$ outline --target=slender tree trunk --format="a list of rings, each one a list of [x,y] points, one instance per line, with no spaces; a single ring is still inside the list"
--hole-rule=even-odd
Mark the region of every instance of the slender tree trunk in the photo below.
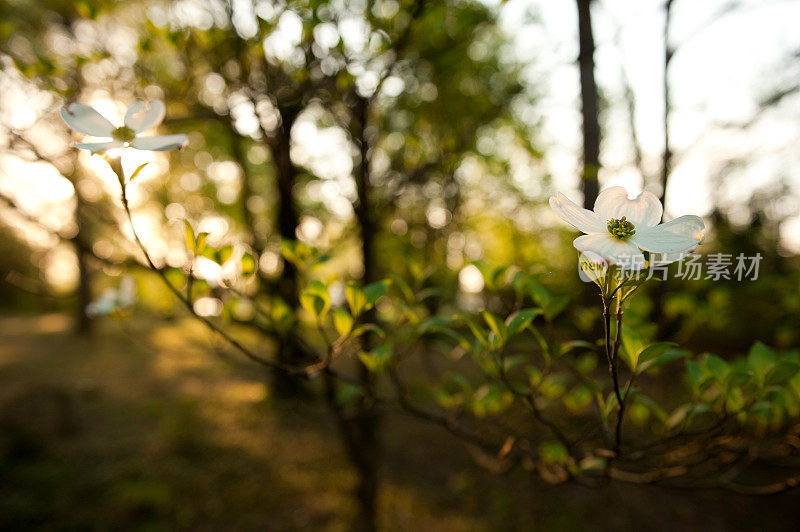
[[[359,513],[353,525],[355,530],[374,530],[376,526],[376,504],[378,488],[378,474],[381,450],[378,433],[380,417],[371,394],[374,379],[372,374],[363,364],[359,364],[360,377],[366,384],[365,393],[359,401],[354,415],[345,421],[350,442],[355,442],[355,446],[350,454],[351,461],[359,473],[359,481],[356,491],[356,497],[359,503]],[[363,283],[368,284],[379,280],[375,258],[376,220],[372,203],[369,179],[370,160],[370,140],[367,132],[369,117],[370,100],[358,97],[355,104],[353,120],[354,126],[352,133],[358,144],[360,155],[360,161],[355,170],[355,177],[358,200],[355,210],[356,217],[362,237]],[[363,338],[363,348],[368,351],[372,346],[369,336]],[[366,315],[367,322],[374,320],[375,315],[373,310]]]
[[[675,49],[669,44],[669,38],[673,0],[665,0],[664,43],[663,84],[664,111],[663,118],[664,142],[662,156],[662,163],[659,178],[660,191],[659,198],[662,203],[666,216],[666,206],[665,199],[673,154],[670,147],[669,123],[670,115],[672,110],[671,105],[669,75],[669,68]],[[669,336],[672,325],[666,317],[663,309],[666,298],[665,286],[661,283],[656,283],[651,289],[650,295],[653,305],[653,309],[651,317],[652,321],[658,325],[658,333],[659,337]]]
[[[369,177],[369,139],[367,139],[367,126],[369,103],[366,98],[358,98],[355,108],[355,118],[360,156],[360,164],[356,167],[355,178],[358,200],[355,210],[356,217],[361,233],[361,242],[363,265],[363,279],[366,284],[377,280],[375,268],[374,245],[376,230],[372,215],[371,199]]]
[[[286,106],[281,108],[281,123],[271,145],[276,171],[279,200],[277,218],[277,230],[281,238],[295,241],[298,224],[298,215],[294,200],[293,190],[296,182],[296,169],[290,158],[291,136],[291,129],[300,109],[298,106]],[[284,268],[279,287],[279,294],[291,308],[299,308],[297,271],[294,265],[285,260]],[[277,395],[287,398],[295,397],[303,391],[302,383],[299,378],[277,370],[274,374],[274,383]],[[289,334],[280,339],[277,356],[280,363],[292,365],[302,365],[302,351]]]
[[[660,199],[662,204],[666,206],[665,199],[669,176],[671,171],[671,163],[673,154],[670,147],[669,122],[671,111],[671,99],[669,77],[669,68],[674,52],[674,48],[670,45],[669,38],[673,0],[666,0],[665,7],[664,40],[663,86],[664,108],[663,120],[664,136],[664,141],[660,179]]]
[[[77,292],[77,299],[75,311],[75,329],[78,334],[86,335],[91,333],[92,325],[92,320],[87,312],[87,308],[92,299],[91,286],[91,276],[88,262],[90,254],[81,240],[79,234],[73,241],[78,263],[79,282]]]
[[[579,47],[579,55],[578,60],[580,72],[583,145],[582,189],[584,197],[584,208],[592,209],[599,191],[598,173],[600,165],[599,156],[601,135],[599,123],[598,91],[594,74],[594,53],[595,47],[591,17],[591,6],[592,0],[577,0],[578,13]]]
[[[77,257],[79,281],[76,295],[77,297],[75,312],[75,330],[78,334],[87,335],[91,333],[92,327],[92,320],[87,311],[88,307],[92,300],[90,258],[92,253],[91,246],[91,238],[87,235],[89,224],[84,214],[85,202],[76,183],[80,177],[73,172],[68,178],[73,185],[76,199],[75,212],[75,219],[77,231],[75,235],[71,240]]]
[[[352,413],[347,413],[335,398],[339,384],[330,372],[325,371],[324,378],[326,401],[334,414],[342,443],[347,457],[358,473],[358,479],[355,492],[358,508],[352,523],[352,530],[360,532],[371,532],[377,529],[376,516],[376,503],[378,487],[378,468],[380,456],[380,446],[377,436],[377,408],[365,409],[360,406]]]

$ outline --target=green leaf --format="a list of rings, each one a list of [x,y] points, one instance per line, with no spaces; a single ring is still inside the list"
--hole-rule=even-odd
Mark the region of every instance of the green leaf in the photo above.
[[[582,385],[577,385],[565,395],[562,399],[566,407],[574,412],[579,412],[591,402],[592,398],[592,392],[586,387]]]
[[[347,383],[339,383],[336,390],[335,399],[338,404],[343,405],[360,398],[363,394],[362,387],[355,384]]]
[[[325,314],[326,307],[324,299],[315,294],[305,293],[300,294],[300,301],[302,306],[317,319],[321,318]]]
[[[575,367],[578,372],[585,375],[591,374],[597,366],[598,362],[598,358],[595,352],[587,352],[582,354],[576,359],[575,363]]]
[[[278,331],[286,333],[291,328],[294,322],[294,314],[291,307],[280,297],[274,297],[271,301],[269,313],[270,318]]]
[[[194,231],[189,221],[184,219],[183,221],[185,225],[185,242],[186,248],[190,251],[194,253],[196,244],[195,235]]]
[[[383,339],[387,335],[381,328],[373,324],[363,324],[353,330],[351,334],[351,338],[356,338],[362,336],[368,332],[372,332]]]
[[[768,386],[775,385],[781,385],[786,383],[796,375],[800,371],[800,367],[797,363],[785,360],[781,360],[768,370],[764,379],[764,384]]]
[[[728,374],[726,384],[728,388],[735,388],[744,386],[751,382],[754,376],[754,374],[751,370],[743,371],[735,369]]]
[[[645,407],[656,416],[659,421],[666,424],[668,421],[669,416],[665,410],[654,400],[647,396],[637,392],[634,399],[636,404],[639,404]]]
[[[528,327],[535,317],[541,314],[541,310],[536,308],[526,308],[528,309],[523,309],[509,316],[505,323],[507,328],[509,337],[518,334],[527,327]]]
[[[219,249],[216,253],[216,262],[221,265],[229,260],[233,254],[233,245],[226,245]]]
[[[481,313],[484,320],[496,337],[499,345],[503,345],[507,339],[508,335],[508,330],[506,325],[496,316],[486,309]]]
[[[504,283],[508,273],[512,267],[509,264],[508,266],[504,266],[497,269],[491,274],[489,283],[491,288],[498,289],[502,287]]]
[[[569,303],[569,298],[564,295],[559,295],[557,296],[553,296],[547,300],[547,301],[542,307],[545,318],[549,321],[552,321],[556,317],[566,308]]]
[[[281,242],[280,251],[283,258],[295,266],[299,271],[304,272],[317,265],[324,263],[327,259],[324,255],[320,255],[319,250],[300,241],[286,239]]]
[[[542,373],[536,366],[531,366],[527,368],[528,379],[531,387],[536,388],[540,383],[542,379]]]
[[[650,417],[650,410],[644,405],[638,402],[633,402],[629,407],[627,415],[629,416],[632,422],[638,426],[643,426],[647,421]]]
[[[703,379],[703,374],[702,370],[697,362],[690,360],[686,362],[686,371],[685,376],[687,383],[692,391],[697,392],[699,391],[700,384]]]
[[[419,324],[418,329],[418,334],[422,335],[431,332],[443,332],[454,322],[451,318],[440,316],[435,316],[430,318],[429,318]]]
[[[244,253],[241,260],[242,266],[242,275],[247,276],[251,275],[255,272],[256,266],[256,262],[254,256],[250,253]]]
[[[372,372],[378,372],[383,370],[391,359],[393,347],[390,343],[386,343],[370,352],[363,352],[358,354],[358,357],[367,369]]]
[[[334,326],[341,337],[347,336],[351,332],[354,321],[348,310],[342,307],[338,307],[332,312]]]
[[[434,398],[439,405],[446,409],[451,410],[457,409],[463,405],[466,398],[466,394],[459,392],[451,392],[441,389],[437,389],[433,391]]]
[[[218,250],[212,246],[208,245],[206,241],[204,248],[201,253],[197,254],[198,256],[202,256],[212,261],[217,262],[217,256]]]
[[[522,282],[526,293],[539,305],[544,308],[551,300],[552,296],[548,290],[533,276],[526,276]]]
[[[651,368],[659,368],[673,361],[689,356],[689,352],[684,350],[673,348],[654,358],[651,358],[643,362],[640,360],[637,370],[640,374]]]
[[[514,398],[513,394],[504,388],[496,384],[482,384],[475,392],[472,398],[471,405],[473,413],[476,417],[481,418],[489,415],[501,413],[509,408],[513,402]]]
[[[331,258],[331,256],[327,254],[323,254],[323,255],[316,256],[311,262],[309,266],[313,268],[324,264],[328,262]]]
[[[466,323],[472,332],[476,339],[479,345],[478,351],[480,351],[484,348],[488,347],[490,343],[487,332],[485,331],[471,320],[471,319],[465,316],[458,317]]]
[[[562,343],[559,348],[559,356],[563,356],[569,352],[575,350],[583,349],[592,351],[596,351],[596,345],[586,341],[578,340],[573,340]]]
[[[347,285],[345,290],[346,294],[346,297],[351,313],[354,317],[358,317],[365,309],[367,305],[367,297],[363,290],[355,283],[351,281]]]
[[[280,247],[280,253],[283,258],[291,263],[301,271],[305,269],[305,263],[297,253],[297,243],[287,240],[282,240]]]
[[[538,390],[541,394],[550,399],[554,399],[563,395],[566,390],[567,379],[565,375],[557,373],[553,373],[544,378],[538,387]]]
[[[299,298],[302,306],[317,319],[324,317],[330,307],[330,296],[327,288],[321,281],[315,280],[305,289],[301,293]]]
[[[448,326],[453,323],[453,319],[445,317],[437,316],[436,317],[432,317],[420,323],[417,329],[417,334],[420,336],[430,333],[440,333],[448,336],[457,342],[462,347],[468,351],[472,348],[468,340],[461,334],[453,330],[453,329]]]
[[[635,358],[637,368],[649,361],[659,357],[668,351],[674,348],[677,344],[673,342],[656,342],[643,347],[637,352]]]
[[[718,382],[725,383],[727,375],[730,371],[730,367],[726,361],[716,355],[708,354],[705,359],[705,365]]]
[[[368,307],[374,306],[378,299],[379,299],[386,294],[391,283],[390,279],[383,279],[385,280],[378,281],[365,286],[363,291],[366,297]]]
[[[405,280],[404,280],[398,276],[392,276],[392,281],[395,287],[396,286],[403,296],[406,302],[410,305],[416,303],[416,298],[414,292]]]
[[[503,368],[506,373],[510,373],[513,369],[517,367],[527,360],[528,356],[519,354],[519,355],[505,357],[503,361]]]
[[[645,343],[642,337],[633,328],[623,325],[621,333],[622,333],[622,341],[625,353],[625,359],[631,370],[635,370],[637,363],[637,357],[640,352],[645,347]]]
[[[560,441],[548,441],[540,444],[539,451],[540,456],[543,461],[551,464],[555,463],[564,465],[567,462],[569,455],[565,446]]]
[[[777,357],[773,350],[761,342],[756,342],[751,348],[748,357],[748,361],[751,368],[759,379],[762,381],[768,369],[775,361]]]
[[[195,243],[194,252],[197,255],[202,255],[205,250],[207,246],[206,242],[209,234],[208,232],[201,232],[197,235]]]
[[[602,408],[604,416],[607,417],[614,411],[616,410],[618,403],[615,392],[611,392],[606,398],[602,405]]]

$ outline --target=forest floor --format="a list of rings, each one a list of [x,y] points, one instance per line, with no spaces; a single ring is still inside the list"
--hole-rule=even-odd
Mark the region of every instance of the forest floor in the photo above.
[[[0,530],[43,529],[346,530],[355,509],[351,493],[356,479],[337,440],[335,428],[323,405],[296,405],[271,399],[264,370],[221,357],[208,347],[209,338],[191,325],[178,321],[151,322],[131,332],[112,320],[101,322],[93,337],[73,336],[67,316],[54,314],[39,317],[0,317]],[[381,424],[385,453],[379,504],[380,530],[450,531],[473,530],[800,530],[800,490],[766,498],[738,496],[714,491],[671,491],[656,487],[612,484],[601,489],[546,485],[521,472],[499,477],[475,465],[466,448],[442,430],[390,411]]]

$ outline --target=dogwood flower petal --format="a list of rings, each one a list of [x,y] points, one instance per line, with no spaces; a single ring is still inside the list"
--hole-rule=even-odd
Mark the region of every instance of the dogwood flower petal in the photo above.
[[[642,192],[636,199],[630,200],[625,188],[617,186],[602,190],[595,201],[594,210],[600,219],[606,222],[611,219],[619,219],[623,217],[634,224],[638,232],[641,228],[654,226],[658,224],[663,214],[663,208],[658,198],[653,194],[647,191]]]
[[[593,212],[582,208],[561,193],[554,197],[550,197],[549,202],[551,207],[560,218],[584,233],[607,233],[607,226],[606,222],[602,220]]]
[[[177,148],[182,148],[188,141],[187,135],[183,134],[175,134],[171,135],[167,135],[147,137],[137,137],[129,144],[134,148],[141,150],[158,151],[166,151]]]
[[[102,153],[110,149],[115,148],[120,148],[124,146],[123,142],[117,141],[106,141],[108,142],[90,143],[74,143],[75,147],[89,150],[93,154]]]
[[[61,109],[61,115],[64,121],[73,129],[83,134],[98,137],[111,137],[112,132],[115,128],[112,123],[91,107],[77,103],[73,103],[68,106]]]
[[[650,253],[650,261],[656,264],[663,265],[667,265],[688,258],[691,254],[691,250],[674,253]]]
[[[165,104],[160,100],[146,101],[136,101],[127,110],[124,120],[125,125],[130,128],[136,133],[139,133],[156,126],[161,123],[165,115]]]
[[[700,216],[692,215],[684,215],[659,225],[657,227],[670,232],[676,234],[695,239],[699,242],[703,241],[705,230],[705,224]]]
[[[588,235],[583,235],[575,239],[573,243],[574,247],[589,256],[589,252],[596,254],[608,261],[609,263],[631,267],[638,264],[644,264],[644,257],[636,245],[629,241],[624,241],[616,239],[609,234],[592,234]]]
[[[657,226],[641,228],[632,236],[632,241],[642,249],[652,252],[668,254],[686,252],[695,249],[703,239],[705,226],[701,218],[693,215],[686,215]]]

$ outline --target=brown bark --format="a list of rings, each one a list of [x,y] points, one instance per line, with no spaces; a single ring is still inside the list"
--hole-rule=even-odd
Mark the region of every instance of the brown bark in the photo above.
[[[671,163],[673,154],[670,147],[669,122],[671,111],[671,100],[669,78],[669,67],[674,53],[674,49],[669,42],[669,33],[670,29],[673,0],[667,0],[665,6],[664,43],[663,91],[664,103],[663,125],[664,131],[664,141],[660,179],[660,192],[659,198],[664,206],[666,192],[669,176],[671,169]]]
[[[296,181],[297,171],[290,158],[291,130],[300,109],[299,105],[280,107],[281,123],[270,143],[275,166],[279,200],[277,210],[277,232],[280,237],[287,240],[295,240],[299,217],[295,203],[293,191]],[[283,272],[279,287],[279,294],[291,308],[299,308],[297,271],[293,264],[285,260]],[[290,334],[280,339],[277,356],[279,363],[294,366],[302,365],[302,352]],[[285,398],[295,397],[302,392],[302,383],[299,378],[277,370],[274,375],[274,385],[277,394]]]
[[[78,263],[79,282],[77,290],[77,299],[75,311],[75,329],[78,334],[87,334],[91,333],[92,325],[92,320],[87,312],[87,308],[92,299],[91,284],[91,274],[88,262],[91,254],[87,249],[79,233],[73,241]]]
[[[669,120],[672,109],[671,105],[669,76],[669,68],[675,49],[669,44],[669,38],[673,0],[667,0],[665,4],[664,44],[663,82],[664,112],[663,117],[664,141],[661,170],[659,178],[660,189],[659,198],[666,211],[665,197],[670,173],[673,154],[670,147]],[[659,337],[665,337],[669,331],[670,327],[663,310],[666,297],[664,283],[657,283],[652,287],[651,296],[653,304],[653,311],[651,318],[658,326]]]
[[[359,401],[355,414],[346,421],[344,431],[350,433],[348,446],[355,445],[354,449],[349,453],[351,461],[359,473],[359,481],[356,491],[356,497],[359,503],[359,512],[353,524],[354,530],[375,530],[376,504],[378,485],[378,472],[381,450],[378,434],[380,417],[370,393],[374,379],[372,374],[363,364],[359,364],[360,379],[367,384],[364,395]],[[375,258],[375,240],[377,233],[377,220],[374,214],[369,178],[370,168],[370,149],[368,131],[370,100],[366,98],[356,97],[353,113],[353,125],[351,133],[358,143],[360,159],[354,174],[358,199],[355,209],[356,220],[361,232],[361,245],[363,265],[362,283],[367,284],[377,281],[379,277]],[[365,321],[373,322],[375,318],[374,309],[365,315]],[[369,338],[365,336],[363,346],[366,351],[372,347]]]
[[[369,142],[367,138],[367,127],[369,103],[367,99],[358,97],[355,105],[354,114],[355,127],[360,156],[360,161],[355,172],[355,178],[358,200],[354,210],[361,233],[361,245],[363,264],[363,280],[366,285],[377,280],[374,252],[374,242],[376,233],[375,220],[373,220],[369,179]]]
[[[581,184],[584,197],[584,208],[592,209],[599,191],[598,173],[600,165],[599,158],[601,133],[599,123],[598,91],[594,73],[594,56],[595,47],[591,17],[591,6],[592,0],[577,0],[579,35],[579,53],[578,60],[580,72],[583,148],[582,165],[582,179]]]

